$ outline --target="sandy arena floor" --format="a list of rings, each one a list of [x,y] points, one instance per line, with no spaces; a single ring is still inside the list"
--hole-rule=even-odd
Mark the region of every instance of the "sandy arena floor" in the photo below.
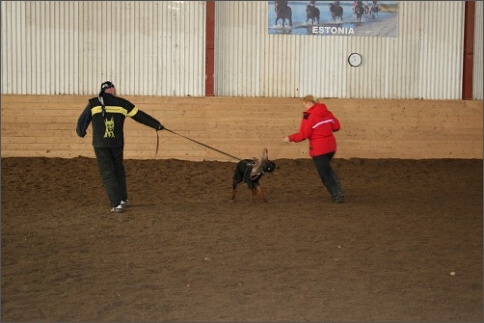
[[[126,160],[131,207],[123,214],[111,214],[94,159],[2,158],[2,208],[1,321],[385,321],[469,321],[481,322],[483,318],[482,279],[483,247],[483,160],[333,160],[346,194],[346,204],[334,205],[317,177],[312,160],[276,160],[279,169],[261,179],[261,184],[270,203],[251,203],[246,186],[240,186],[236,202],[230,203],[231,178],[235,162],[192,162],[176,160]]]

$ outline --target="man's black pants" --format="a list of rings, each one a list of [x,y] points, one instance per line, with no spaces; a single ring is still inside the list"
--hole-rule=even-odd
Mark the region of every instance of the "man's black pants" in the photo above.
[[[119,205],[122,200],[125,201],[127,198],[127,194],[126,177],[123,160],[123,147],[118,147],[114,148],[94,148],[102,181],[112,207]]]

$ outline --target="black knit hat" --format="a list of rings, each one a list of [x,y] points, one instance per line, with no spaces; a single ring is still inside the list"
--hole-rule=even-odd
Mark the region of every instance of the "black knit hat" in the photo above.
[[[103,90],[110,88],[115,87],[113,83],[110,81],[106,81],[102,83],[101,86],[101,91],[105,91]]]

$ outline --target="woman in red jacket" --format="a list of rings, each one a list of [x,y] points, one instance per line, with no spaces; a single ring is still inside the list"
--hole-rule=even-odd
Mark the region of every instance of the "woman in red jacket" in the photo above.
[[[339,180],[330,163],[336,151],[336,140],[333,132],[340,130],[339,120],[328,110],[325,104],[319,103],[312,95],[308,95],[303,98],[303,103],[306,109],[303,113],[303,117],[300,126],[299,132],[290,135],[283,139],[286,142],[300,142],[307,139],[309,140],[309,154],[312,158],[322,182],[331,195],[332,201],[336,203],[344,203],[344,194],[341,188]]]

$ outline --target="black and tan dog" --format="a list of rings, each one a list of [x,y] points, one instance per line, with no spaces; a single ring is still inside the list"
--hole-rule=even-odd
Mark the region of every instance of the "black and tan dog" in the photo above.
[[[268,159],[268,149],[264,147],[261,158],[245,159],[241,160],[236,166],[233,176],[233,188],[231,201],[235,200],[237,185],[243,182],[246,183],[251,193],[251,198],[254,203],[255,197],[257,194],[263,201],[267,203],[267,200],[262,191],[259,181],[264,174],[273,172],[277,165],[272,161]]]

